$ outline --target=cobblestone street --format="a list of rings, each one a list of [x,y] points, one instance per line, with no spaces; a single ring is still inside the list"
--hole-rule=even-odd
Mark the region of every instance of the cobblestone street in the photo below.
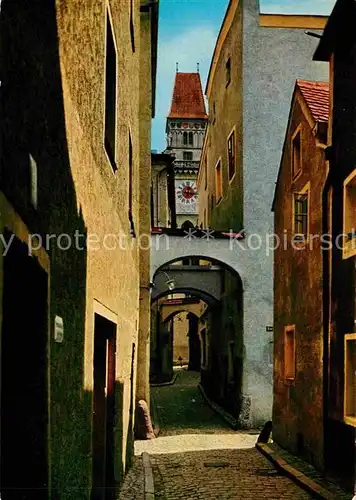
[[[141,454],[145,452],[149,453],[153,469],[155,492],[155,498],[163,500],[187,500],[250,499],[263,498],[267,500],[291,499],[306,500],[312,498],[309,494],[301,489],[290,480],[275,470],[269,461],[254,447],[257,437],[257,432],[234,431],[214,412],[205,403],[197,386],[199,382],[199,373],[180,371],[174,385],[153,388],[152,392],[159,415],[161,431],[157,439],[149,441],[136,441],[134,466],[127,476],[119,500],[134,500],[143,499],[143,472]]]

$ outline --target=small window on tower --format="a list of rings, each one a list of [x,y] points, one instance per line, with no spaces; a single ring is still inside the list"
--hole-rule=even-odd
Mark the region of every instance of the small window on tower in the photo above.
[[[189,151],[184,151],[183,154],[183,160],[186,161],[192,161],[193,159],[193,153]]]
[[[188,144],[188,134],[189,133],[185,132],[183,134],[183,144],[186,145]]]
[[[193,146],[193,132],[189,132],[188,138],[189,142],[189,145]]]

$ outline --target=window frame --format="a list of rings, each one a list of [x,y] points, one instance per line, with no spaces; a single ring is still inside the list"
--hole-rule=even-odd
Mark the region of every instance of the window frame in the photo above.
[[[221,156],[216,163],[215,168],[215,187],[216,205],[218,205],[219,204],[223,197],[223,190],[222,171],[222,163]],[[220,176],[220,181],[219,185],[220,189],[220,195],[218,198],[218,192],[217,188],[218,184],[218,176],[217,174],[218,168],[219,166]]]
[[[347,410],[348,404],[348,387],[347,382],[349,377],[348,376],[350,369],[353,371],[353,368],[348,368],[348,360],[347,356],[348,350],[348,342],[354,343],[354,349],[356,349],[356,333],[352,333],[350,334],[346,334],[344,340],[344,406],[343,411],[344,415],[343,415],[345,423],[351,426],[356,427],[356,401],[354,401],[355,410],[353,415],[349,414]],[[352,374],[351,377],[352,380],[355,380],[354,374]],[[356,380],[355,383],[356,386]],[[355,397],[356,400],[356,394]]]
[[[293,222],[292,220],[293,228],[293,239],[297,236],[303,236],[302,242],[304,243],[309,240],[310,230],[310,181],[299,191],[293,191]],[[307,194],[307,213],[301,215],[306,215],[306,234],[296,231],[296,196],[302,196]]]
[[[302,162],[303,154],[303,128],[301,122],[296,128],[294,132],[291,137],[291,170],[292,182],[294,182],[301,174],[303,170],[303,160]],[[296,139],[299,134],[300,139],[299,140],[300,144],[299,159],[300,166],[298,171],[296,173],[294,170],[295,157],[294,154],[295,150],[295,146],[294,144]]]
[[[284,353],[283,372],[283,376],[285,383],[290,384],[294,383],[296,379],[296,372],[297,374],[296,365],[296,328],[295,324],[293,325],[288,325],[284,327]],[[291,356],[287,356],[287,351],[288,347],[287,338],[291,333],[293,333],[293,349],[291,359],[292,357],[292,367],[289,367],[294,371],[287,370],[287,359]]]
[[[104,151],[114,173],[118,172],[118,167],[116,162],[117,152],[117,143],[118,135],[117,131],[118,125],[118,115],[117,111],[118,91],[118,53],[113,21],[109,4],[107,2],[105,9],[105,23],[104,46],[104,108],[103,131],[103,141]],[[108,34],[110,30],[112,40],[115,58],[115,82],[113,86],[115,90],[114,103],[114,134],[113,141],[114,139],[113,151],[111,150],[112,145],[108,143],[107,134],[108,134],[107,113],[108,103],[107,99],[108,81]]]
[[[343,239],[342,258],[347,259],[356,255],[356,223],[354,228],[349,227],[347,215],[352,207],[352,201],[347,193],[352,187],[355,191],[355,209],[356,207],[356,169],[354,169],[348,176],[344,181],[343,186]],[[352,233],[354,236],[350,238],[347,236]],[[352,232],[352,229],[355,229],[355,232]],[[355,185],[351,187],[351,183]]]
[[[236,174],[236,129],[235,125],[229,134],[227,140],[227,151],[228,165],[227,165],[229,185],[232,182]],[[230,158],[229,147],[229,143],[232,137],[233,137],[233,155],[234,165],[233,174],[230,178]]]

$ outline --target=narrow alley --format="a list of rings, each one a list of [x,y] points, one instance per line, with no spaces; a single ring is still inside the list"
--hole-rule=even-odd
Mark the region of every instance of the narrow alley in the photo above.
[[[134,466],[127,475],[118,500],[136,500],[144,498],[144,484],[142,458],[142,452],[148,452],[152,466],[154,483],[154,498],[164,500],[243,499],[263,498],[268,500],[289,499],[308,499],[312,497],[287,478],[273,468],[270,462],[254,447],[259,431],[233,431],[224,420],[213,411],[204,401],[198,387],[199,373],[180,370],[173,385],[152,388],[153,397],[159,419],[160,433],[156,439],[148,441],[136,441]]]

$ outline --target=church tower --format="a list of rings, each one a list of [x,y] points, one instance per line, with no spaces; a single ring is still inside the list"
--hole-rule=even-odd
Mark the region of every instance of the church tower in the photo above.
[[[208,118],[206,111],[201,82],[200,73],[185,73],[177,72],[176,74],[171,106],[166,125],[167,147],[166,152],[174,156],[175,190],[177,227],[195,227],[198,219],[198,204],[197,181],[200,159],[204,141]]]

